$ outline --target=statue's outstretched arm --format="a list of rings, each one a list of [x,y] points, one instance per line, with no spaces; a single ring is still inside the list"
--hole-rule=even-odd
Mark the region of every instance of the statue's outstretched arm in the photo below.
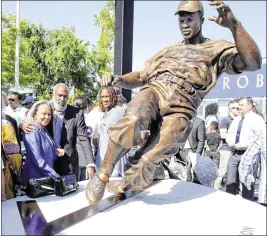
[[[222,1],[210,1],[210,6],[215,6],[219,14],[218,18],[214,16],[209,18],[209,20],[213,21],[222,26],[230,29],[233,35],[237,49],[239,54],[235,58],[233,66],[237,72],[248,71],[252,71],[260,69],[261,67],[262,60],[260,51],[256,43],[236,18],[228,5],[227,5]]]
[[[156,61],[165,53],[167,49],[164,49],[159,52],[156,55],[145,62],[145,66],[144,70],[131,72],[120,76],[118,75],[113,75],[109,74],[103,75],[100,81],[100,83],[101,87],[110,86],[123,87],[121,88],[131,89],[143,86],[147,83],[149,75],[156,69],[157,65]]]
[[[143,86],[147,83],[147,75],[144,69],[143,71],[139,71],[131,72],[121,76],[114,76],[114,79],[112,85],[115,86],[122,87],[127,89],[131,89]]]
[[[117,75],[106,74],[101,77],[100,84],[101,87],[112,86],[120,87],[128,89],[132,89],[138,87],[140,87],[146,84],[147,80],[147,77],[145,73],[143,77],[142,75],[142,71],[138,72],[131,72],[121,76]]]

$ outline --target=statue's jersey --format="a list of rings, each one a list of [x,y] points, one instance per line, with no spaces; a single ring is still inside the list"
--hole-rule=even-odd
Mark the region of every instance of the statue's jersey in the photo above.
[[[181,107],[186,108],[190,119],[196,112],[196,110],[206,94],[215,86],[218,78],[223,72],[230,74],[237,74],[238,72],[234,70],[233,63],[235,58],[238,53],[235,44],[221,40],[207,40],[201,44],[191,45],[192,44],[186,45],[182,42],[164,49],[159,52],[147,62],[145,70],[148,76],[148,83],[147,87],[153,88],[157,92],[160,99],[160,103],[162,114],[163,115],[180,112]],[[191,95],[183,89],[172,83],[166,83],[166,81],[157,80],[158,77],[163,75],[166,77],[174,77],[183,79],[193,87],[196,91],[195,95]]]

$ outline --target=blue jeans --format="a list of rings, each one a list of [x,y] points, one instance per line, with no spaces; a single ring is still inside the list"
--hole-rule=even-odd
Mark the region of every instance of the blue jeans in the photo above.
[[[86,167],[84,166],[79,166],[78,175],[78,180],[76,181],[81,181],[86,180]]]

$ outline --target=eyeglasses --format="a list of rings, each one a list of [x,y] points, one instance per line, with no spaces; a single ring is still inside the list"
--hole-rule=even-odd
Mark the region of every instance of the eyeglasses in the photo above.
[[[8,101],[14,102],[15,100],[16,99],[9,98]]]
[[[239,110],[239,107],[232,107],[229,109],[234,109]]]

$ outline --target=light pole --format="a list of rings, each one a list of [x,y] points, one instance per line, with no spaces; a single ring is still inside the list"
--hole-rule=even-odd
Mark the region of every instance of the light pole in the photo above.
[[[18,93],[19,89],[19,56],[20,38],[20,1],[17,1],[16,21],[16,44],[15,61],[15,89]]]

